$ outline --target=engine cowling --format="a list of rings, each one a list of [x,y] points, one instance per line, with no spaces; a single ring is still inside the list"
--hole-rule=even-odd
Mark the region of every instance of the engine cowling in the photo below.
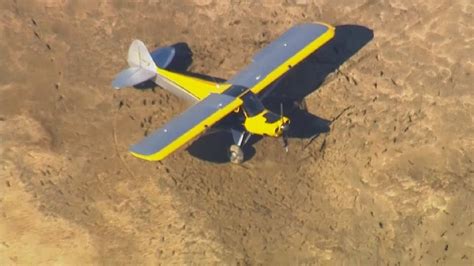
[[[278,137],[282,135],[284,130],[288,127],[290,122],[289,118],[280,116],[266,109],[258,114],[251,116],[246,115],[245,119],[244,124],[245,129],[249,132],[256,135],[265,135],[274,137]]]

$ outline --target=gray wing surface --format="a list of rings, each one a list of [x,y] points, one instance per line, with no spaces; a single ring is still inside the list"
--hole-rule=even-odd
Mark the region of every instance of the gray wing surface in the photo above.
[[[173,119],[162,127],[154,132],[137,144],[133,145],[130,149],[131,152],[145,156],[155,154],[166,148],[169,145],[204,121],[208,120],[212,116],[216,114],[220,117],[228,114],[224,113],[219,114],[219,110],[229,106],[237,98],[222,94],[210,94],[209,96],[191,107],[179,116]],[[212,126],[212,121],[205,125],[204,127]]]
[[[328,31],[328,26],[321,24],[302,24],[293,27],[290,29],[277,39],[258,52],[252,59],[252,63],[228,81],[229,83],[246,87],[251,88],[258,83],[275,69],[313,41]]]

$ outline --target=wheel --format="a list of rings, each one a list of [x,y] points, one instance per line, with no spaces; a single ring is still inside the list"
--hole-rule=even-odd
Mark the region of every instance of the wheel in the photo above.
[[[229,149],[229,161],[235,164],[239,164],[243,162],[244,158],[244,154],[241,148],[237,145],[231,145]]]

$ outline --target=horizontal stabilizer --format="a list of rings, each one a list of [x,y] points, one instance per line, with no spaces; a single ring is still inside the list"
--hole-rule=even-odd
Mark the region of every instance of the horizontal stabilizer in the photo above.
[[[176,51],[174,47],[166,46],[168,47],[164,47],[158,48],[151,53],[151,56],[153,60],[157,66],[163,69],[165,69],[170,65],[174,58],[176,54]]]
[[[112,83],[113,88],[118,89],[125,87],[133,86],[148,80],[154,77],[157,73],[153,71],[146,69],[138,67],[131,67],[127,69],[120,72],[116,77]]]

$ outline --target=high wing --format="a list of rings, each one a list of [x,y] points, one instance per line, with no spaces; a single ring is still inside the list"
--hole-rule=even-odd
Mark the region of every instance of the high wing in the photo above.
[[[242,99],[223,94],[218,94],[212,93],[206,98],[191,107],[179,116],[175,118],[165,125],[147,137],[137,144],[133,145],[130,150],[133,155],[139,158],[151,161],[156,161],[161,160],[203,132],[237,108],[243,104]]]
[[[277,39],[258,52],[252,59],[252,63],[228,81],[229,83],[242,86],[250,89],[253,93],[257,94],[263,91],[273,82],[284,74],[294,66],[303,60],[334,37],[334,27],[326,24],[317,23],[311,24],[303,24],[295,26],[290,29]]]

